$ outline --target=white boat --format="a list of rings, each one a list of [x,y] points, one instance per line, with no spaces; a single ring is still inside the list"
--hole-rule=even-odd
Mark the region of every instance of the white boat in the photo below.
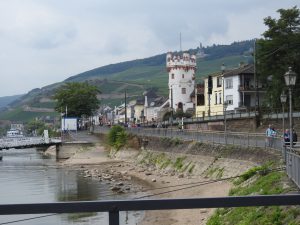
[[[11,130],[7,131],[6,137],[9,138],[17,138],[24,137],[23,133],[21,132],[23,131],[17,130],[9,129]]]

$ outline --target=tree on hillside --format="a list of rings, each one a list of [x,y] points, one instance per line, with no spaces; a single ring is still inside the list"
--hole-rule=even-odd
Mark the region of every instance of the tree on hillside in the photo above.
[[[79,83],[76,82],[72,83],[67,83],[57,90],[53,98],[57,100],[55,108],[56,112],[64,112],[67,107],[67,115],[72,117],[91,116],[99,108],[100,102],[97,98],[97,96],[100,92],[96,87],[87,83]]]
[[[296,88],[294,88],[294,96],[300,96],[300,90],[299,88],[300,80],[300,11],[296,6],[290,9],[280,9],[277,11],[280,15],[279,19],[268,17],[263,20],[268,29],[263,34],[263,39],[258,40],[257,53],[257,66],[260,79],[264,82],[269,82],[268,98],[269,96],[268,103],[271,107],[280,107],[280,93],[286,88],[283,76],[291,65],[292,70],[298,74]],[[300,98],[294,98],[296,106],[300,105]],[[271,77],[273,79],[267,79]]]

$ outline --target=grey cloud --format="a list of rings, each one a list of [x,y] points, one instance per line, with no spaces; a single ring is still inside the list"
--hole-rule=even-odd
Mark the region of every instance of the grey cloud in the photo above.
[[[36,34],[34,38],[30,40],[31,46],[38,49],[49,49],[56,48],[62,45],[67,44],[76,38],[77,34],[77,30],[73,28],[61,28],[59,29],[50,29]]]
[[[33,88],[63,80],[69,76],[90,69],[104,65],[142,57],[152,56],[166,51],[179,49],[179,32],[181,32],[183,49],[195,48],[201,42],[205,45],[216,43],[228,43],[246,38],[260,35],[264,28],[262,18],[269,16],[276,16],[276,10],[280,8],[288,8],[299,4],[299,0],[274,0],[270,1],[254,0],[212,0],[208,1],[190,0],[183,1],[165,0],[153,0],[149,1],[133,0],[120,1],[116,0],[67,0],[63,1],[43,0],[29,0],[25,1],[10,0],[8,1],[0,1],[0,44],[1,51],[0,59],[0,76],[5,75],[6,83],[14,84],[16,79],[23,76],[22,84],[0,86],[0,96],[14,94],[23,93]],[[259,29],[257,24],[261,20]],[[21,16],[22,20],[16,20]]]
[[[115,56],[124,54],[125,53],[130,50],[126,47],[128,46],[128,42],[127,42],[126,38],[117,35],[117,34],[115,35],[110,37],[105,44],[105,46],[103,49],[102,54],[110,54]]]

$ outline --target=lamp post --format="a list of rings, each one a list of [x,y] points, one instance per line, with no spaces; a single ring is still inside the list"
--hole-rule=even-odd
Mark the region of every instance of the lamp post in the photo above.
[[[282,106],[282,112],[283,114],[282,119],[282,123],[283,135],[284,137],[285,127],[285,114],[284,107],[287,100],[287,94],[286,96],[285,92],[282,92],[280,96],[280,98]]]
[[[290,145],[290,151],[292,150],[293,140],[293,131],[292,110],[292,87],[295,86],[296,80],[296,73],[292,71],[292,69],[290,66],[289,69],[284,75],[285,82],[288,87],[289,95],[289,121]]]
[[[283,149],[284,162],[286,162],[286,152],[285,137],[285,117],[284,106],[287,100],[287,94],[286,96],[285,92],[282,92],[280,96],[280,100],[282,105],[282,114],[283,112],[282,121],[283,137],[284,144],[282,145],[284,146]]]

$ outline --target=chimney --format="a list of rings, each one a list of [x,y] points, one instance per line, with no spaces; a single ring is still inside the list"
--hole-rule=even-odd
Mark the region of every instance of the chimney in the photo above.
[[[226,67],[224,63],[223,63],[221,67],[222,74],[223,73],[225,73]]]
[[[148,107],[148,102],[146,94],[145,97],[145,102],[144,106],[147,107]]]

